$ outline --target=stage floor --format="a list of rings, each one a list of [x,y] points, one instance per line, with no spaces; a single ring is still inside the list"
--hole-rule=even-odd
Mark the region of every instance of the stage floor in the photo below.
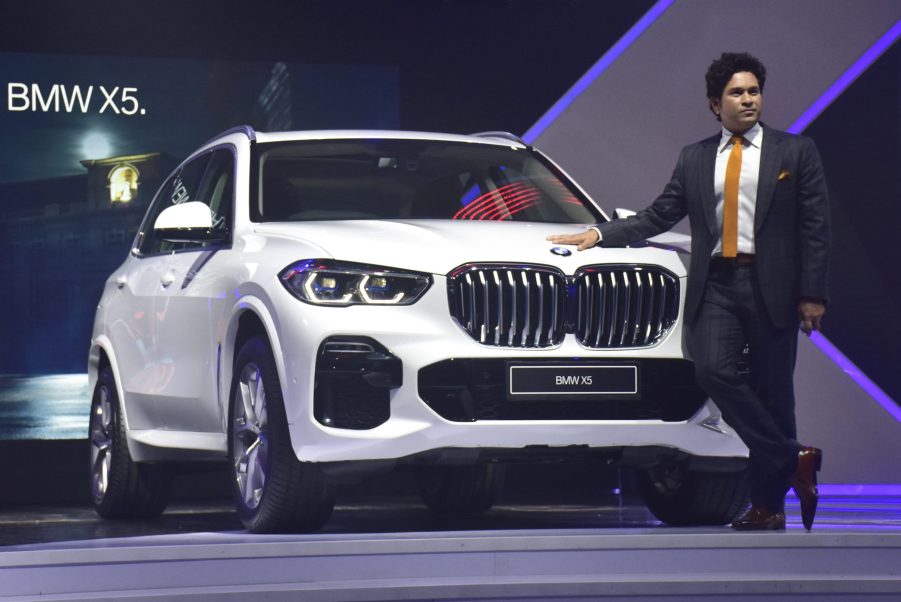
[[[361,497],[341,501],[326,528],[314,534],[252,535],[243,532],[227,501],[175,504],[160,519],[141,521],[103,521],[84,505],[1,509],[0,523],[0,594],[14,600],[439,600],[589,600],[635,598],[646,600],[690,600],[702,596],[744,595],[743,599],[901,599],[901,497],[822,497],[813,533],[801,528],[796,500],[789,499],[789,527],[784,533],[737,533],[726,527],[677,528],[660,525],[639,503],[622,503],[612,495],[610,504],[590,505],[503,503],[481,516],[442,518],[430,514],[412,496]]]
[[[359,496],[355,499],[339,500],[331,519],[317,535],[450,531],[574,529],[595,529],[611,533],[635,529],[658,533],[708,532],[715,533],[732,533],[727,527],[679,528],[662,525],[638,500],[622,501],[612,495],[606,505],[547,504],[524,501],[500,504],[483,515],[438,516],[425,509],[415,496]],[[16,550],[25,545],[58,542],[215,532],[242,534],[243,529],[229,500],[214,500],[206,502],[180,502],[172,504],[160,518],[149,520],[103,520],[87,505],[52,505],[36,507],[0,508],[0,547],[0,551]],[[835,496],[821,498],[813,533],[896,533],[901,537],[901,496]],[[787,501],[788,533],[803,532],[797,501],[790,496]]]

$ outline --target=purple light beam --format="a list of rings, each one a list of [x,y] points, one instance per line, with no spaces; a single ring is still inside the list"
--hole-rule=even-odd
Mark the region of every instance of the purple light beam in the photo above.
[[[864,373],[846,356],[834,345],[819,332],[815,332],[810,335],[810,340],[832,361],[890,414],[894,418],[901,423],[901,407]]]
[[[901,35],[901,20],[899,20],[849,67],[791,126],[786,130],[791,133],[797,134],[804,130],[817,117],[891,46]]]
[[[901,37],[901,20],[899,20],[867,50],[793,123],[789,127],[787,131],[797,134],[803,131],[817,117],[891,46]],[[901,407],[891,398],[834,345],[820,333],[813,333],[810,340],[895,419],[901,423]]]
[[[824,484],[822,483],[818,485],[819,494],[822,496],[846,496],[859,497],[863,496],[882,497],[901,497],[901,484]],[[793,498],[797,498],[795,491],[791,490],[787,493],[787,497]]]
[[[530,144],[580,95],[661,15],[676,0],[659,0],[655,5],[644,15],[554,104],[522,137],[524,141]]]

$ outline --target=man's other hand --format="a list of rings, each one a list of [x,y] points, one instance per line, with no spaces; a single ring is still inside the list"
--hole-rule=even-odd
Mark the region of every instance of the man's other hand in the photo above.
[[[590,229],[584,232],[576,234],[571,234],[551,235],[546,238],[548,241],[559,244],[572,245],[576,245],[579,252],[592,247],[598,243],[599,239],[597,231]]]
[[[820,330],[822,317],[825,312],[825,305],[821,303],[812,301],[800,301],[798,309],[798,314],[800,322],[800,329],[809,336],[813,331]]]

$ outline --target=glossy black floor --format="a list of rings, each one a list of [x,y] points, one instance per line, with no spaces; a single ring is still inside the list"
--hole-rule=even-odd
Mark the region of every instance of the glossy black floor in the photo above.
[[[402,471],[392,472],[340,487],[335,511],[320,533],[365,533],[486,530],[500,529],[588,528],[602,526],[641,527],[657,523],[633,493],[622,494],[624,477],[616,471],[584,467],[516,466],[508,470],[503,490],[494,509],[484,514],[439,516],[425,508],[418,497],[412,475]],[[243,529],[223,484],[229,476],[223,471],[216,474],[180,475],[176,482],[176,498],[161,517],[149,520],[105,520],[97,516],[89,503],[53,503],[0,506],[0,546],[61,541],[215,531],[234,531]],[[209,499],[185,499],[197,483],[219,495]]]
[[[565,528],[618,527],[641,527],[655,524],[652,516],[641,506],[620,506],[547,505],[528,503],[499,505],[488,513],[472,516],[439,517],[427,510],[415,498],[391,497],[349,499],[337,505],[331,519],[320,533],[366,533]],[[179,502],[171,505],[161,517],[150,520],[106,520],[99,518],[88,505],[58,505],[21,508],[8,508],[0,511],[0,546],[51,542],[183,533],[240,531],[242,527],[229,501],[217,500],[205,502]]]

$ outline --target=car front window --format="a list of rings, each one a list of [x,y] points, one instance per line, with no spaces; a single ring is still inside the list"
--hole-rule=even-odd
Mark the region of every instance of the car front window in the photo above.
[[[521,221],[583,224],[603,221],[603,217],[589,201],[536,152],[529,150],[487,144],[418,140],[376,139],[372,140],[338,140],[259,144],[256,153],[258,168],[256,194],[252,205],[251,220],[261,222],[373,219],[443,219],[485,221]]]

